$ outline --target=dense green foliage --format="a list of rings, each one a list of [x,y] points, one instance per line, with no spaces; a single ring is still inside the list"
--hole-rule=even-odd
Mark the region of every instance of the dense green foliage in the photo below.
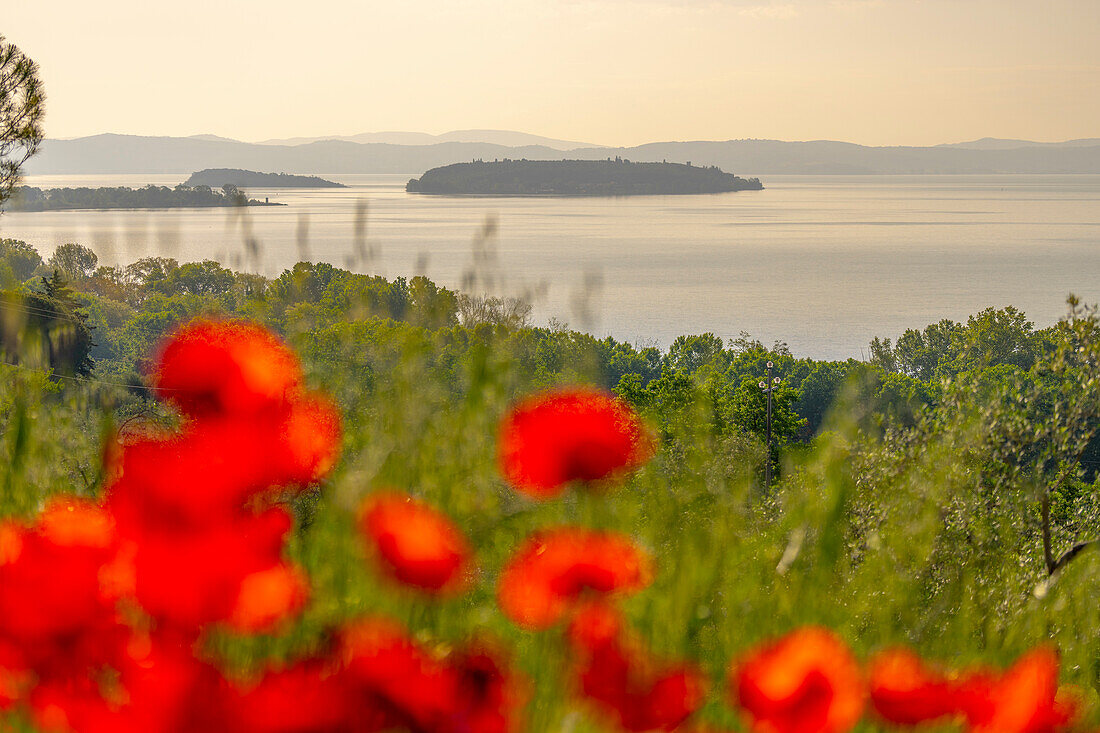
[[[722,171],[715,166],[703,167],[672,163],[639,163],[618,158],[604,161],[562,160],[558,161],[512,160],[485,162],[479,160],[433,168],[417,179],[409,180],[406,191],[433,194],[514,195],[586,195],[697,194],[763,189],[758,178],[744,179]]]
[[[184,182],[183,186],[194,187],[205,186],[215,188],[221,188],[227,185],[238,187],[256,187],[335,188],[344,188],[343,184],[330,181],[314,176],[298,175],[282,173],[265,173],[239,169],[217,168],[215,169],[205,169],[194,173]]]
[[[7,287],[27,279],[33,275],[38,267],[42,265],[42,258],[35,248],[28,244],[19,240],[9,239],[0,239],[0,286]]]
[[[8,361],[21,366],[49,370],[60,376],[87,376],[92,372],[93,364],[91,359],[92,335],[87,313],[59,271],[55,270],[53,276],[41,278],[38,289],[0,293],[0,361]]]
[[[369,612],[392,613],[424,637],[445,641],[489,633],[510,646],[533,681],[532,731],[599,730],[562,692],[565,660],[556,636],[522,633],[502,618],[493,598],[494,580],[512,549],[532,528],[568,521],[626,531],[652,550],[660,562],[654,587],[624,602],[630,621],[662,655],[699,660],[715,683],[703,718],[737,728],[720,687],[728,662],[752,644],[798,625],[818,622],[838,630],[862,654],[899,642],[953,665],[1006,664],[1036,643],[1054,642],[1064,654],[1063,680],[1079,687],[1095,723],[1100,699],[1100,555],[1090,543],[1100,531],[1100,496],[1087,455],[1100,418],[1100,328],[1094,313],[1074,304],[1070,319],[1040,330],[1013,309],[983,311],[963,323],[941,323],[877,345],[873,363],[814,361],[743,336],[728,343],[711,334],[679,337],[666,351],[525,323],[526,310],[447,290],[423,278],[389,280],[304,262],[272,279],[226,270],[213,262],[185,264],[151,257],[124,268],[97,268],[70,282],[94,327],[93,381],[53,383],[38,371],[0,367],[0,515],[28,515],[51,492],[96,493],[101,467],[100,439],[106,430],[174,423],[174,417],[142,386],[145,360],[170,326],[198,315],[217,313],[259,319],[284,336],[302,356],[311,384],[335,396],[345,417],[344,459],[325,487],[294,505],[299,523],[292,551],[313,579],[313,601],[300,621],[276,637],[218,638],[217,647],[244,673],[260,660],[316,649],[334,623]],[[496,424],[513,398],[567,381],[610,387],[634,403],[662,438],[652,463],[607,495],[578,493],[539,505],[515,495],[500,479],[495,464]],[[409,490],[453,515],[476,548],[482,578],[472,593],[438,603],[394,591],[366,565],[352,519],[362,496],[387,485]],[[770,359],[782,381],[774,407],[779,479],[763,488],[762,397],[758,384]],[[24,292],[42,288],[39,280],[18,287]]]
[[[281,205],[248,198],[234,186],[227,185],[216,191],[207,186],[191,187],[181,184],[172,188],[150,184],[142,188],[117,187],[41,189],[22,185],[16,188],[8,207],[11,211],[37,211],[83,209],[119,209],[250,206]]]

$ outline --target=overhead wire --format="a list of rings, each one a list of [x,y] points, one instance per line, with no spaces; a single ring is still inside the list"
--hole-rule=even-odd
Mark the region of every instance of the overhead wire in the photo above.
[[[138,383],[114,382],[112,381],[74,375],[68,375],[31,368],[24,365],[6,362],[0,362],[0,366],[13,367],[27,372],[45,375],[49,378],[59,378],[81,383],[96,384],[115,387],[143,389],[155,392],[161,392],[182,391],[178,388],[169,388],[159,387]]]
[[[30,306],[25,303],[5,302],[0,305],[0,311],[9,309],[21,311],[25,314],[34,315],[47,316],[59,320],[66,320],[72,322],[82,322],[79,318],[55,311]]]

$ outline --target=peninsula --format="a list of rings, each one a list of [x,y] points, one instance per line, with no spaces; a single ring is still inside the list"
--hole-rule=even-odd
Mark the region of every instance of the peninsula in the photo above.
[[[700,194],[763,189],[758,178],[745,179],[722,171],[716,166],[703,167],[674,163],[638,163],[617,157],[604,160],[517,160],[507,159],[489,162],[479,160],[433,168],[418,179],[411,179],[405,188],[408,192],[451,195],[546,196],[591,196]]]
[[[278,206],[285,205],[248,198],[234,186],[226,186],[217,191],[207,186],[188,187],[181,184],[173,188],[150,185],[141,188],[115,187],[93,188],[65,188],[43,189],[25,186],[18,187],[7,205],[10,211],[41,211],[91,209],[143,209],[229,207],[236,206]]]
[[[210,168],[193,173],[183,184],[191,187],[203,185],[218,188],[228,185],[240,187],[285,188],[345,188],[343,184],[323,179],[315,176],[280,173],[264,173],[240,169],[222,168]]]

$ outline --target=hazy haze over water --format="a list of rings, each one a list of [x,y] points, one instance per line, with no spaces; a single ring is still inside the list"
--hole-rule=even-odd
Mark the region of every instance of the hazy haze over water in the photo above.
[[[367,201],[367,240],[373,263],[356,268],[392,277],[424,274],[449,287],[459,287],[472,267],[505,294],[544,288],[536,303],[536,322],[545,323],[552,317],[601,336],[666,346],[676,335],[711,331],[727,339],[745,330],[764,341],[785,340],[796,355],[824,358],[859,357],[873,335],[890,337],[943,318],[961,319],[988,306],[1016,305],[1039,325],[1047,325],[1063,315],[1065,296],[1072,291],[1091,303],[1100,298],[1100,176],[767,176],[764,191],[701,196],[594,198],[448,198],[405,194],[407,176],[329,175],[350,188],[250,190],[289,206],[245,210],[254,235],[262,244],[261,271],[272,276],[300,259],[300,234],[305,232],[308,258],[345,266],[350,262],[358,202]],[[8,212],[0,216],[0,236],[25,239],[47,255],[57,244],[73,240],[94,248],[103,264],[125,263],[154,253],[186,261],[212,258],[237,268],[243,263],[242,229],[233,212],[221,208],[149,211]],[[177,184],[180,176],[38,176],[26,182],[40,187]],[[478,256],[472,243],[488,217],[496,218],[497,232]]]

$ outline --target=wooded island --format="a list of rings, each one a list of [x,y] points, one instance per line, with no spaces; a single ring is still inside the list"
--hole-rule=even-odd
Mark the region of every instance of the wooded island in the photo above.
[[[596,196],[619,195],[669,195],[715,193],[748,190],[760,190],[764,188],[758,178],[745,179],[722,171],[714,166],[703,167],[674,163],[642,163],[617,158],[598,161],[568,160],[552,161],[518,160],[506,159],[492,162],[476,161],[433,168],[418,179],[411,179],[405,188],[409,192],[432,194],[467,195]]]
[[[202,185],[218,188],[228,185],[240,187],[285,188],[345,188],[342,184],[314,176],[279,173],[266,173],[239,169],[218,168],[214,169],[205,169],[191,174],[184,185],[193,187]]]

